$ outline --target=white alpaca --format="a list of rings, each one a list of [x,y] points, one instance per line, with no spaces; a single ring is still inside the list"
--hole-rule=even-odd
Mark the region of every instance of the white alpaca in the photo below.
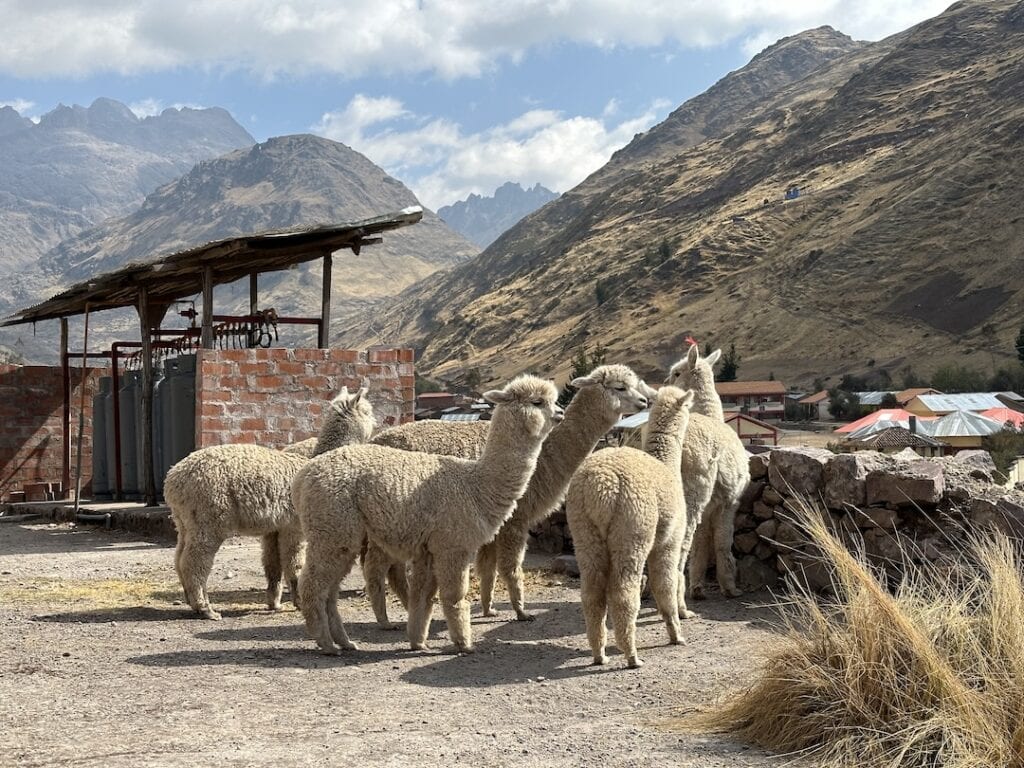
[[[697,345],[692,345],[686,357],[671,367],[666,383],[692,389],[695,399],[681,466],[686,485],[690,516],[683,552],[683,563],[689,553],[688,581],[691,598],[704,598],[704,580],[709,562],[714,558],[718,583],[725,596],[736,597],[742,594],[736,583],[736,567],[732,549],[736,511],[750,480],[748,455],[736,432],[724,424],[722,404],[714,385],[713,366],[721,354],[720,349],[701,359]]]
[[[326,653],[353,648],[339,614],[335,597],[341,581],[350,571],[366,538],[396,561],[413,560],[409,602],[408,635],[412,649],[425,649],[434,594],[439,590],[444,613],[454,645],[462,652],[472,651],[467,594],[471,561],[480,547],[492,539],[515,507],[534,471],[541,444],[552,427],[557,392],[551,382],[532,376],[520,376],[501,390],[486,392],[485,398],[496,405],[483,455],[476,461],[423,453],[415,453],[378,445],[348,446],[314,458],[300,471],[293,484],[293,501],[308,540],[307,562],[300,577],[300,603],[310,635]]]
[[[259,536],[262,540],[263,565],[267,580],[267,604],[273,611],[280,608],[283,587],[282,574],[288,579],[293,603],[297,595],[297,575],[302,565],[304,546],[299,522],[291,503],[291,482],[308,460],[305,456],[252,445],[229,444],[197,450],[174,465],[166,477],[163,491],[178,533],[175,566],[189,605],[204,617],[216,620],[221,616],[209,606],[206,585],[215,556],[224,540],[234,535]],[[330,402],[318,440],[321,451],[368,440],[374,426],[373,411],[363,388],[351,396],[344,387],[340,394]]]
[[[571,481],[566,498],[566,509],[581,577],[581,598],[588,636],[595,664],[606,664],[606,613],[610,613],[618,646],[625,656],[629,668],[642,666],[635,644],[635,624],[640,605],[642,572],[646,561],[650,586],[673,645],[682,642],[678,603],[679,558],[686,525],[686,503],[679,469],[683,443],[694,394],[666,386],[658,392],[649,420],[644,452],[626,447],[598,451],[584,462]]]
[[[573,474],[597,443],[624,413],[634,413],[647,407],[650,389],[628,366],[604,365],[570,383],[579,390],[544,443],[533,475],[513,514],[502,526],[494,540],[480,548],[476,561],[476,570],[480,583],[482,609],[485,616],[497,615],[492,603],[496,572],[502,577],[518,620],[532,620],[524,607],[523,564],[530,529],[553,512],[561,502]],[[375,436],[371,442],[409,450],[471,458],[480,457],[488,433],[487,422],[464,423],[429,420],[392,428]],[[387,616],[382,574],[390,561],[371,546],[364,563],[364,577],[379,626],[394,628]]]

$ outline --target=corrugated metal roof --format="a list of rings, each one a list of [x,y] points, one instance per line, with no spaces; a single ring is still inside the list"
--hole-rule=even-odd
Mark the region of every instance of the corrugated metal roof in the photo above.
[[[478,413],[446,413],[441,416],[441,421],[460,422],[471,422],[480,420],[482,414]]]
[[[979,412],[993,408],[1005,407],[1005,403],[998,399],[997,394],[1008,395],[1014,398],[1020,398],[1016,393],[998,393],[994,392],[982,393],[978,392],[948,395],[920,395],[918,398],[923,405],[930,410],[937,413],[942,413],[958,411],[968,411]]]
[[[715,382],[715,388],[719,395],[728,395],[732,396],[757,394],[762,395],[770,394],[784,396],[786,392],[786,388],[782,382],[774,380],[766,380],[764,381],[747,381]]]
[[[928,425],[928,434],[937,438],[964,437],[981,437],[997,433],[1003,429],[1003,424],[970,411],[960,410],[948,414]]]
[[[799,404],[816,404],[828,398],[829,394],[827,390],[823,390],[816,393],[809,395],[798,401]]]
[[[642,426],[647,423],[650,415],[650,411],[646,410],[638,413],[621,418],[615,423],[614,428],[634,429]]]
[[[897,392],[885,391],[869,391],[865,392],[858,392],[854,393],[858,398],[860,405],[881,405],[882,401],[886,395],[891,395],[895,396]]]

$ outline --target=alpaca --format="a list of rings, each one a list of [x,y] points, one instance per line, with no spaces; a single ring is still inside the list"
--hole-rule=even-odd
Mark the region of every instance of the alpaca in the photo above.
[[[594,664],[606,664],[606,612],[610,612],[617,643],[631,669],[643,666],[636,649],[635,626],[641,598],[641,582],[645,561],[651,589],[673,645],[683,642],[680,628],[678,600],[679,559],[686,522],[686,503],[679,466],[694,393],[666,385],[658,393],[650,415],[645,452],[628,447],[612,448],[597,452],[585,461],[570,482],[565,505],[581,575],[581,600]]]
[[[690,517],[684,542],[683,564],[689,552],[689,595],[694,600],[703,599],[706,570],[712,557],[715,561],[717,578],[721,591],[728,597],[738,597],[743,593],[736,585],[736,565],[732,550],[736,510],[750,481],[748,456],[742,442],[734,430],[724,425],[722,404],[714,385],[713,365],[719,358],[722,351],[716,350],[704,359],[700,357],[699,348],[694,343],[685,358],[671,367],[665,383],[693,389],[695,401],[682,461],[682,472],[690,481],[687,486]]]
[[[561,502],[572,475],[598,442],[624,413],[634,413],[647,407],[650,389],[628,366],[604,365],[570,383],[578,391],[566,410],[563,419],[554,427],[542,446],[536,469],[511,518],[504,523],[493,541],[480,548],[476,560],[476,570],[480,583],[483,616],[497,616],[492,604],[496,572],[502,576],[518,621],[528,621],[534,618],[524,607],[523,564],[530,529],[553,512]],[[470,458],[478,458],[487,437],[487,422],[453,423],[425,421],[385,430],[370,441],[405,449]],[[364,565],[364,577],[379,626],[386,628],[395,627],[387,618],[382,575],[387,559],[374,552],[372,548]]]
[[[373,445],[348,446],[314,458],[299,472],[293,484],[293,502],[308,540],[308,558],[300,579],[300,603],[308,631],[322,650],[331,654],[356,647],[349,639],[334,599],[341,581],[349,573],[365,538],[398,561],[412,560],[407,631],[412,649],[425,649],[434,596],[438,590],[451,637],[459,652],[473,651],[467,597],[470,563],[480,547],[492,539],[513,510],[535,468],[541,444],[553,425],[557,392],[553,383],[525,374],[511,381],[504,389],[487,392],[484,398],[496,405],[482,457],[475,461]]]
[[[204,448],[192,453],[173,466],[165,477],[164,494],[178,533],[175,566],[189,604],[198,614],[215,621],[221,617],[209,604],[206,585],[215,556],[224,540],[233,535],[261,536],[263,565],[267,581],[267,605],[272,610],[280,610],[283,587],[282,574],[287,578],[293,603],[297,596],[297,576],[304,558],[304,544],[299,523],[291,503],[291,481],[309,460],[302,455],[269,449],[258,445],[229,444]],[[352,394],[344,387],[330,403],[318,439],[322,450],[368,440],[374,426],[374,416],[364,388]]]

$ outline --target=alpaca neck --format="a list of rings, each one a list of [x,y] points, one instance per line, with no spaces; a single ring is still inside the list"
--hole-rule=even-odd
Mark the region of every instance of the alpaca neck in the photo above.
[[[679,467],[682,455],[683,438],[690,414],[684,410],[664,423],[654,419],[660,414],[652,412],[651,426],[644,445],[644,450],[655,459],[670,467]]]
[[[618,419],[618,414],[611,414],[602,402],[605,396],[600,387],[583,387],[574,397],[566,409],[563,420],[555,426],[543,444],[537,464],[535,483],[551,486],[559,483],[567,485],[572,476],[582,463],[592,452],[600,438],[610,430]]]
[[[536,466],[542,440],[540,436],[535,437],[526,434],[512,422],[514,417],[501,405],[495,409],[481,457],[474,465],[472,472],[473,486],[480,502],[478,510],[485,523],[496,531],[509,516],[516,502],[523,494]]]
[[[321,428],[313,455],[317,456],[321,454],[343,446],[365,441],[363,434],[356,421],[332,413],[328,420]]]
[[[715,389],[713,378],[710,382],[704,380],[695,383],[693,390],[695,395],[692,412],[720,421],[724,421],[724,413],[720,397]]]

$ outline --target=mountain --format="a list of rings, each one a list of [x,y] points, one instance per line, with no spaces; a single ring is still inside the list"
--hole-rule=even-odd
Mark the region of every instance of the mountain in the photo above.
[[[60,105],[34,123],[8,107],[0,108],[0,263],[0,273],[19,271],[57,243],[107,218],[128,213],[159,186],[182,175],[199,162],[254,143],[254,139],[223,109],[168,109],[159,115],[140,119],[122,103],[101,97],[88,107]]]
[[[742,378],[776,377],[790,383],[809,383],[815,377],[884,369],[894,375],[907,365],[922,372],[951,361],[979,368],[1010,361],[1024,303],[1024,222],[1019,184],[1024,169],[1024,1],[968,0],[905,32],[876,43],[858,43],[828,28],[812,30],[773,45],[633,142],[583,183],[517,224],[471,262],[412,287],[373,313],[389,320],[380,337],[422,347],[421,368],[437,377],[458,378],[474,367],[486,382],[526,369],[563,374],[574,351],[582,344],[604,344],[609,356],[657,378],[682,350],[686,334],[719,345],[736,344]],[[341,331],[346,344],[367,337],[366,326],[355,319]],[[990,323],[999,347],[983,342]]]
[[[134,261],[147,260],[215,240],[267,230],[357,221],[419,204],[412,192],[362,155],[339,143],[309,135],[282,136],[199,164],[181,178],[154,191],[134,213],[119,219],[109,220],[59,244],[40,258],[37,268],[14,281],[8,290],[6,313],[56,293],[62,287]],[[419,224],[384,235],[384,243],[366,248],[358,257],[346,251],[334,260],[333,307],[336,314],[356,312],[370,300],[393,294],[425,276],[476,255],[479,250],[443,224],[437,216],[427,211]],[[260,308],[273,306],[280,315],[320,316],[319,261],[259,277]],[[120,338],[137,338],[137,322],[132,312],[106,312],[90,329],[92,347]],[[241,315],[248,312],[248,281],[243,285],[218,287],[215,296],[215,312]],[[47,346],[38,343],[32,346],[35,357],[43,356]],[[0,335],[0,342],[14,348],[7,328],[7,341]]]
[[[525,190],[517,183],[507,182],[496,190],[493,197],[484,197],[471,193],[466,200],[438,209],[437,214],[446,223],[469,240],[485,248],[524,217],[558,197],[558,193],[551,191],[539,184]]]

